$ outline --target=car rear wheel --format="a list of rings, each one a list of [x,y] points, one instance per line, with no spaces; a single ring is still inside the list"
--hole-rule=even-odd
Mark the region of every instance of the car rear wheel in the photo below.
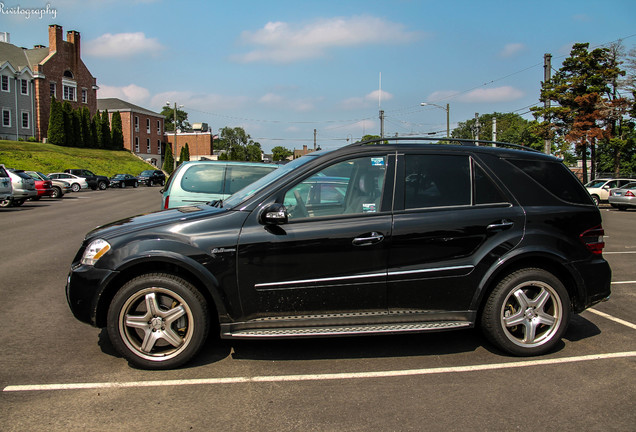
[[[73,183],[71,187],[71,190],[74,192],[78,192],[80,191],[81,187],[78,183]]]
[[[114,346],[131,364],[144,369],[168,369],[178,367],[192,358],[200,349],[207,337],[210,324],[207,304],[204,298],[193,285],[181,278],[168,274],[154,273],[140,276],[126,283],[113,299],[108,310],[107,325],[109,336]]]
[[[600,200],[599,196],[595,195],[591,195],[591,197],[595,205],[598,206],[600,205]]]
[[[61,198],[63,197],[63,193],[61,189],[61,188],[55,186],[51,189],[53,189],[53,191],[51,195],[51,198]]]
[[[102,181],[101,180],[98,184],[98,188],[101,190],[105,190],[107,189],[107,185],[106,182]]]
[[[125,182],[123,180],[120,184],[120,188],[125,188],[126,186]]]
[[[8,199],[4,200],[0,200],[0,207],[3,208],[11,207],[12,205],[12,201],[11,199]]]
[[[568,325],[570,313],[570,302],[568,294],[562,283],[552,274],[544,270],[535,268],[527,268],[512,273],[499,282],[488,298],[481,317],[481,328],[489,340],[503,350],[513,355],[524,356],[540,355],[552,349],[560,340]]]
[[[133,185],[134,188],[137,188],[138,186],[138,181],[135,181]]]

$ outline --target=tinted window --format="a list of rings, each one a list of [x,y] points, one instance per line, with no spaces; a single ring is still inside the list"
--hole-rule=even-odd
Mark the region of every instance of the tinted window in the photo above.
[[[470,160],[468,156],[458,155],[405,155],[405,209],[448,206],[471,205]]]
[[[334,164],[326,168],[297,184],[287,191],[284,197],[284,204],[287,208],[290,219],[351,214],[375,213],[380,211],[386,168],[386,157],[379,156],[352,159]]]
[[[491,179],[487,176],[483,170],[478,164],[473,162],[474,188],[474,204],[478,205],[481,204],[503,203],[508,201]]]
[[[225,165],[218,165],[203,164],[199,165],[194,165],[185,172],[181,180],[181,187],[184,191],[200,193],[217,194],[222,194],[225,172]]]
[[[590,196],[578,180],[562,163],[537,160],[519,160],[511,159],[510,162],[554,195],[567,202],[583,204],[592,204]]]
[[[237,166],[229,165],[227,169],[225,189],[225,194],[232,194],[249,185],[267,174],[275,168],[263,166],[264,167],[250,166]]]

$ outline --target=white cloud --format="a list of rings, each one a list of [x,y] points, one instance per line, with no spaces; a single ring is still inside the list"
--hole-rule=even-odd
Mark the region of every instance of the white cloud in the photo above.
[[[279,94],[273,93],[267,93],[260,98],[258,102],[269,107],[275,108],[290,109],[294,111],[301,112],[306,112],[314,109],[314,104],[311,100],[295,99],[289,99]]]
[[[118,98],[136,105],[142,105],[148,102],[150,92],[145,88],[132,84],[123,87],[111,86],[100,84],[98,92],[98,98],[102,99],[105,98]]]
[[[116,34],[106,33],[96,39],[86,42],[83,49],[86,54],[97,57],[118,58],[127,58],[135,55],[144,54],[153,56],[165,48],[156,38],[149,38],[142,32],[135,33],[122,33]]]
[[[346,109],[351,109],[366,108],[375,104],[377,105],[379,101],[379,95],[380,90],[375,90],[362,97],[354,97],[343,100],[340,104],[341,108]],[[382,97],[382,101],[386,101],[393,98],[392,94],[383,90],[381,93]]]
[[[526,45],[519,43],[510,43],[506,45],[500,53],[500,56],[505,58],[512,57],[518,54],[526,49]]]
[[[517,100],[524,96],[523,92],[511,86],[504,86],[500,87],[487,89],[476,89],[464,94],[459,97],[460,101],[469,103],[482,102],[486,102],[490,103],[497,102],[505,102]]]
[[[349,18],[342,18],[320,19],[304,25],[295,25],[284,22],[268,22],[262,29],[255,31],[244,31],[241,35],[241,41],[246,45],[257,47],[246,54],[237,54],[231,58],[236,61],[244,63],[261,62],[287,63],[302,60],[324,57],[329,49],[340,47],[347,47],[374,44],[385,44],[408,43],[420,37],[420,32],[408,32],[403,24],[395,23],[380,18],[365,16],[360,16]]]

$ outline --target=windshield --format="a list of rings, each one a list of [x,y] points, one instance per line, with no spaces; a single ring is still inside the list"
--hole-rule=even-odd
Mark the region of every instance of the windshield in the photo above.
[[[585,187],[590,188],[599,188],[603,186],[607,181],[608,180],[593,180],[585,185]]]
[[[323,153],[322,152],[306,155],[288,163],[273,171],[251,184],[233,194],[222,203],[222,206],[228,208],[233,208],[262,190],[271,183],[284,176],[289,172],[294,170],[303,165],[313,160],[313,158]]]
[[[139,175],[143,176],[148,175],[148,176],[153,174],[154,171],[150,170],[145,170],[147,171],[144,171]]]

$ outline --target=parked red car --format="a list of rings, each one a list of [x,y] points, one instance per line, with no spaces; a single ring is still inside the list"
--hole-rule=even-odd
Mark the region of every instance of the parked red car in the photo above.
[[[32,198],[32,200],[38,200],[43,197],[50,197],[54,195],[55,190],[50,179],[45,180],[36,172],[30,171],[26,173],[33,178],[35,182],[35,186],[38,194],[37,196]]]

